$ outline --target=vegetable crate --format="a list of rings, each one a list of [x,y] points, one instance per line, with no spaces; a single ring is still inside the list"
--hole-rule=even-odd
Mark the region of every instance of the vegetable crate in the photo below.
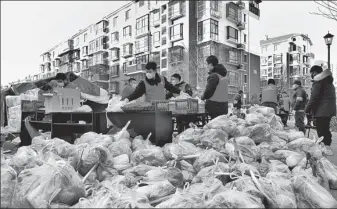
[[[198,99],[184,99],[182,100],[175,100],[175,108],[171,111],[177,114],[185,114],[194,113],[198,113],[199,109]]]
[[[76,89],[64,88],[54,88],[54,93],[44,94],[45,98],[45,111],[46,113],[57,112],[70,112],[80,107],[80,90]]]
[[[169,101],[161,100],[157,100],[159,101],[152,101],[152,103],[154,107],[154,111],[170,111],[169,106]]]

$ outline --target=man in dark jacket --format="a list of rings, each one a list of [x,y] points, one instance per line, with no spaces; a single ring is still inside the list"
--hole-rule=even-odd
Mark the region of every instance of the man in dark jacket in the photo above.
[[[124,88],[121,97],[122,95],[122,99],[124,99],[131,95],[132,93],[135,89],[137,85],[137,83],[136,79],[132,78],[130,78]]]
[[[323,71],[322,67],[315,65],[310,69],[311,76],[313,80],[310,99],[305,109],[305,113],[312,113],[312,115],[316,121],[316,129],[319,137],[324,137],[323,142],[326,148],[326,155],[333,155],[333,152],[331,148],[332,139],[332,135],[330,131],[330,122],[332,117],[336,115],[336,99],[335,88],[333,84],[333,79],[332,74],[330,70],[325,70]]]
[[[178,74],[176,73],[171,76],[171,82],[174,86],[178,88],[182,91],[186,93],[191,96],[192,96],[193,93],[190,85],[187,83],[183,81],[181,81],[181,76]],[[169,99],[173,97],[173,96],[177,96],[170,92],[168,92],[166,96],[166,99]]]
[[[234,105],[233,105],[236,109],[240,110],[242,107],[242,98],[243,92],[244,91],[240,90],[239,91],[235,98],[234,99]]]
[[[295,92],[293,96],[293,105],[294,103],[293,109],[295,112],[295,124],[297,128],[305,134],[306,131],[304,122],[305,114],[304,112],[306,103],[307,103],[307,95],[304,89],[302,88],[301,81],[297,80],[295,80],[292,88],[296,91]]]
[[[125,99],[127,101],[126,102],[135,100],[145,95],[145,102],[150,102],[160,100],[165,100],[166,95],[165,93],[165,89],[170,92],[177,94],[180,94],[181,91],[170,83],[167,80],[164,76],[158,74],[157,71],[157,64],[154,62],[148,62],[145,67],[146,69],[146,76],[145,80],[139,82],[139,83],[133,93]]]
[[[227,72],[226,68],[222,65],[218,64],[218,60],[215,56],[211,55],[206,60],[208,67],[209,71],[209,75],[207,79],[207,83],[206,88],[203,95],[201,99],[206,101],[205,109],[209,114],[212,119],[213,119],[219,116],[228,114],[228,80],[226,76]]]

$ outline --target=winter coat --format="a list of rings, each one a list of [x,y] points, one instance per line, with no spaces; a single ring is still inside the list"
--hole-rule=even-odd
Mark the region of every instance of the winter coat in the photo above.
[[[313,82],[312,86],[310,99],[305,109],[305,112],[309,114],[312,113],[312,116],[316,118],[319,117],[329,117],[336,116],[336,99],[335,88],[333,84],[333,79],[332,74],[330,70],[324,70],[323,72],[317,75],[313,78]]]

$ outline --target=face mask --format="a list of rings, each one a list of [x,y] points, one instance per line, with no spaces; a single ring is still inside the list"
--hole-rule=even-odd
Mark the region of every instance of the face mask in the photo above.
[[[146,73],[146,77],[149,79],[153,79],[155,75],[151,73]]]

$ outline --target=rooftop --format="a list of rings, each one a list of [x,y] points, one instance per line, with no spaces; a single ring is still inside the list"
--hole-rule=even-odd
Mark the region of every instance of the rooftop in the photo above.
[[[311,40],[308,36],[308,35],[297,33],[290,33],[290,34],[279,36],[271,38],[269,38],[266,40],[261,40],[260,43],[261,47],[263,45],[267,45],[279,42],[285,41],[292,37],[301,36],[304,38],[305,38],[309,41],[310,45],[313,45]]]

